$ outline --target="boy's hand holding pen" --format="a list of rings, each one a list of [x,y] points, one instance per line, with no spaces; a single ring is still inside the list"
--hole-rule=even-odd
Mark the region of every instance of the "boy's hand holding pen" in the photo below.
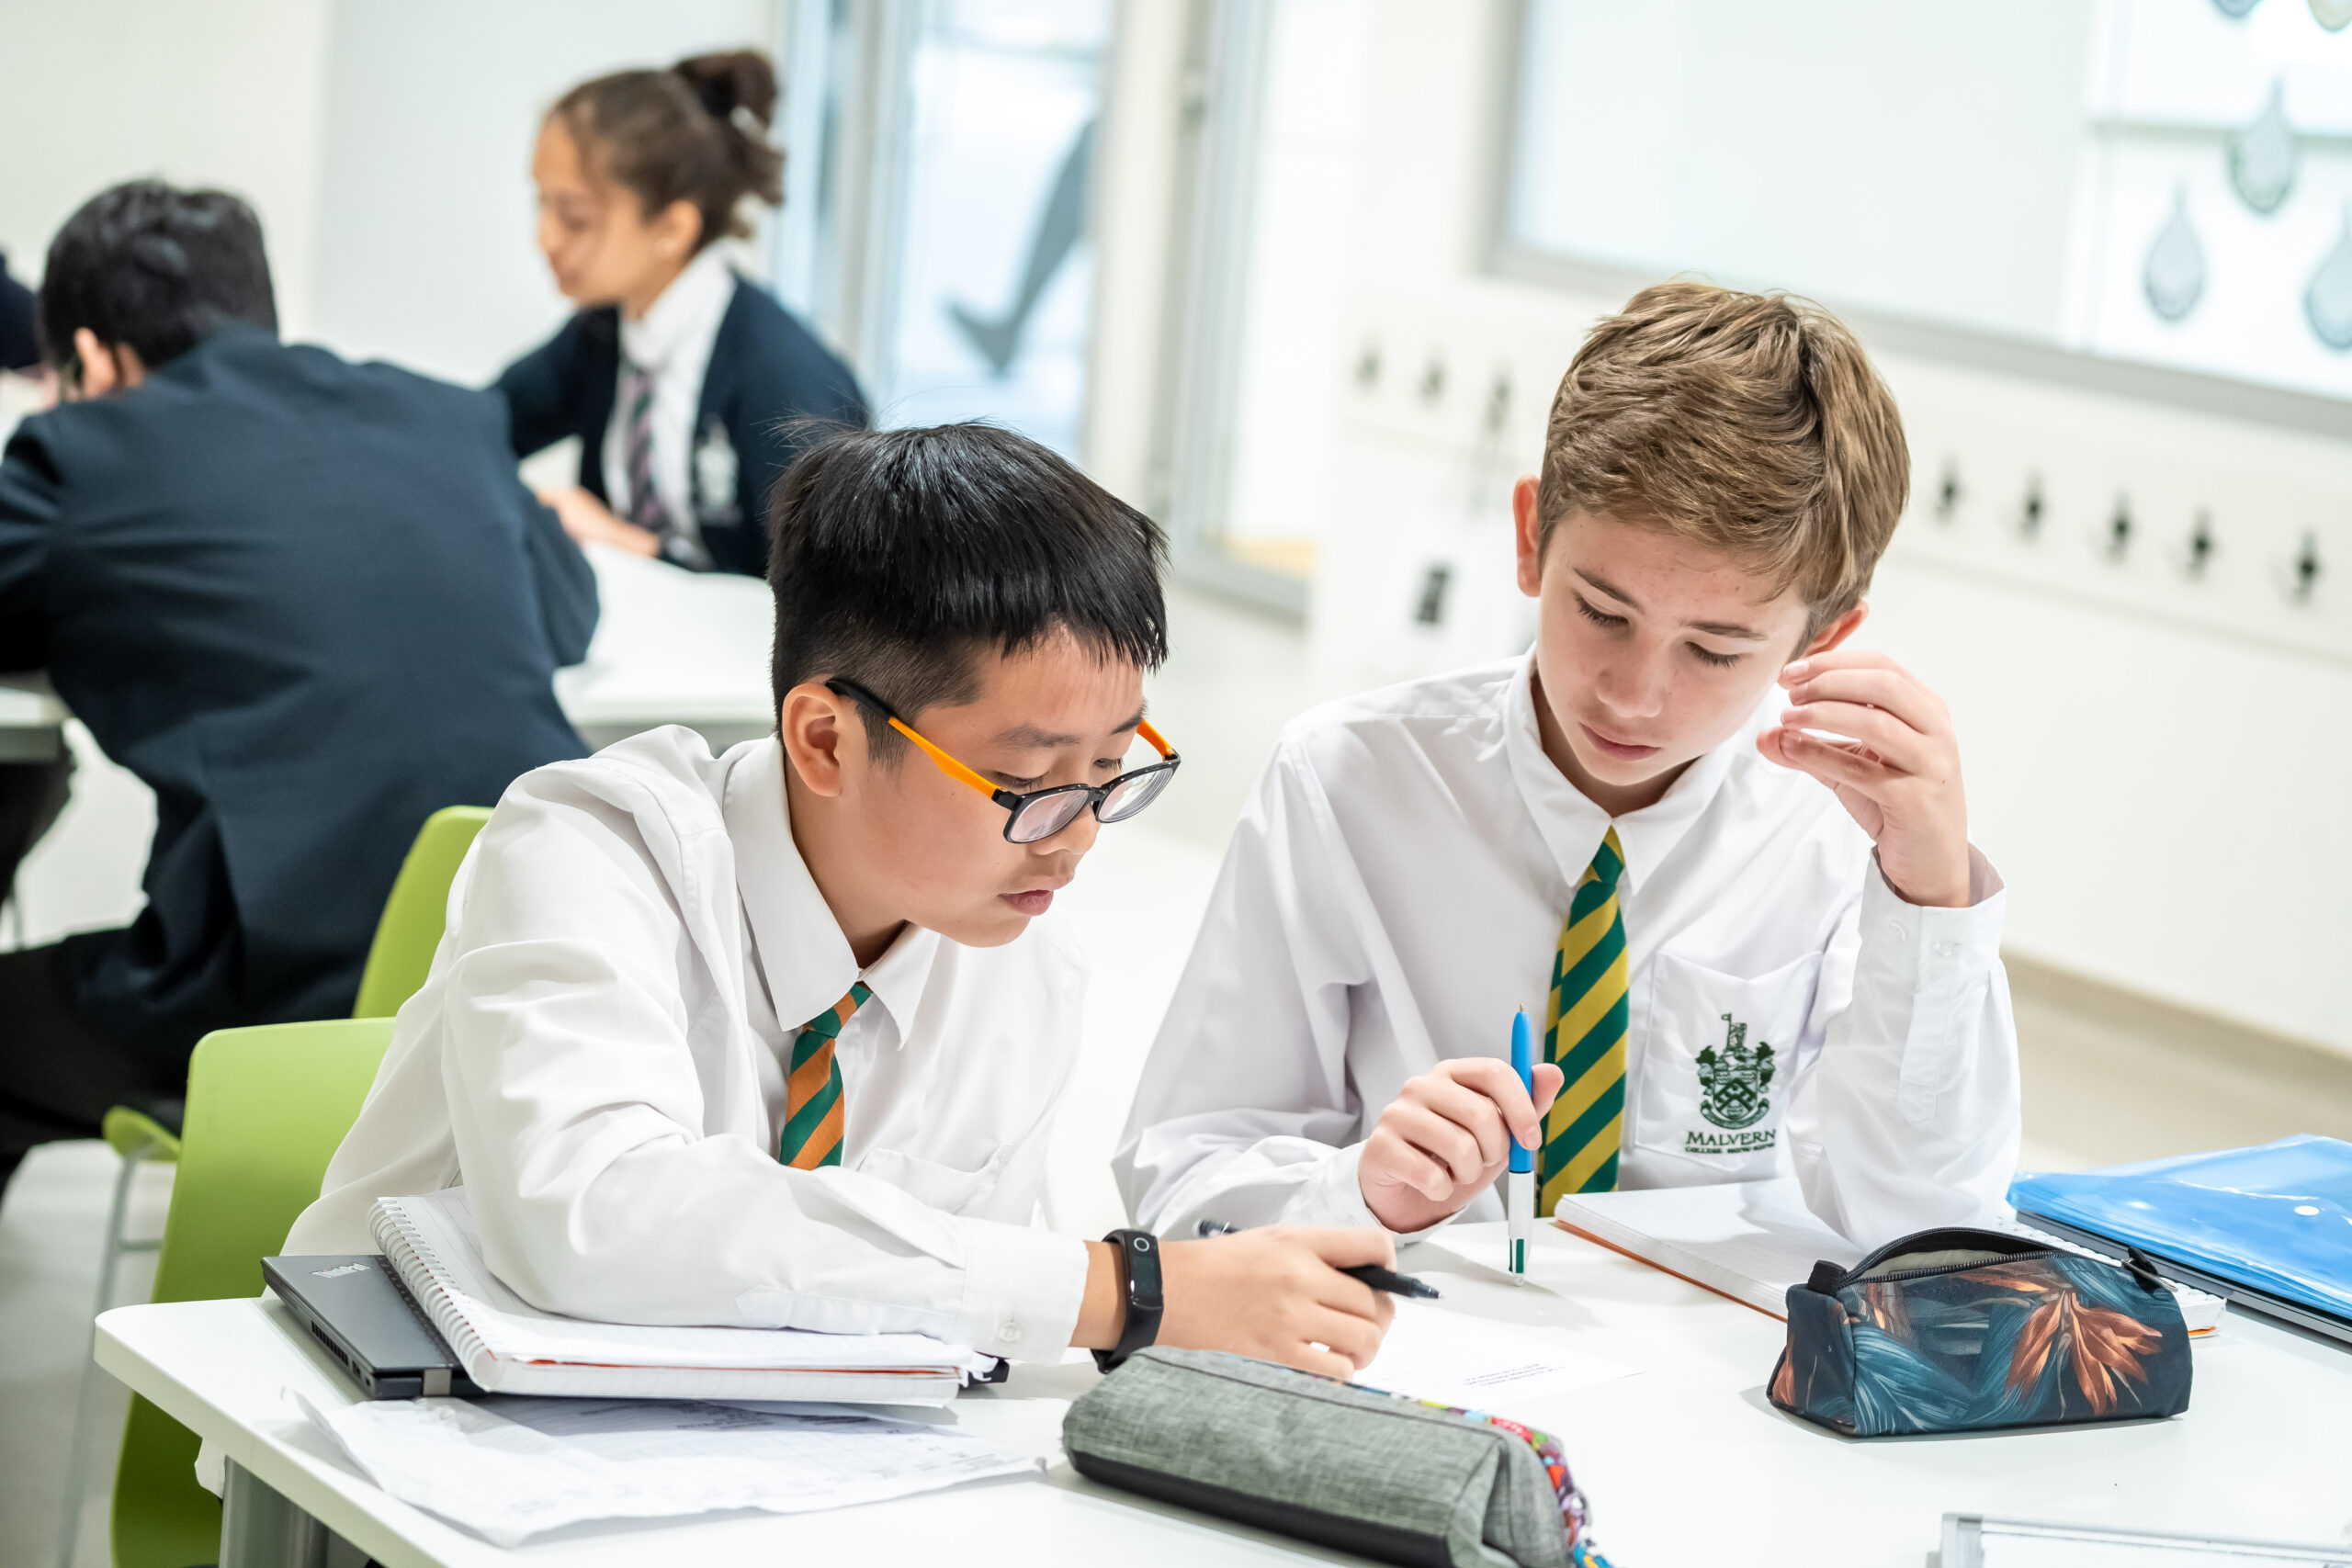
[[[1399,1273],[1383,1266],[1369,1264],[1339,1268],[1337,1271],[1356,1280],[1376,1291],[1419,1299],[1440,1300],[1441,1292],[1419,1279]],[[1196,1235],[1203,1238],[1233,1234],[1238,1227],[1216,1219],[1204,1219],[1197,1223]]]
[[[1363,1197],[1375,1218],[1391,1232],[1409,1235],[1456,1213],[1506,1173],[1514,1145],[1525,1152],[1541,1148],[1543,1116],[1559,1092],[1563,1077],[1557,1066],[1537,1061],[1523,1077],[1506,1058],[1480,1056],[1447,1060],[1407,1082],[1367,1136],[1359,1159],[1358,1180]]]

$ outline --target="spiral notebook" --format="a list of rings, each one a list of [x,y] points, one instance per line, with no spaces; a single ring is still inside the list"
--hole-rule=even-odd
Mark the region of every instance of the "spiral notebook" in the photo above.
[[[462,1187],[430,1194],[378,1200],[370,1226],[385,1256],[474,1382],[486,1392],[616,1398],[710,1399],[944,1404],[956,1395],[967,1373],[985,1373],[996,1359],[922,1334],[842,1335],[787,1329],[669,1326],[599,1323],[543,1312],[524,1301],[488,1269]]]

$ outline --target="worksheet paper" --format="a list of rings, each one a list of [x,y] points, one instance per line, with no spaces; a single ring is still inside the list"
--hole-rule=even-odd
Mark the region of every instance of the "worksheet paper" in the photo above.
[[[1490,1322],[1407,1299],[1396,1301],[1395,1319],[1374,1360],[1354,1377],[1360,1384],[1452,1406],[1508,1414],[1528,1402],[1631,1376],[1636,1369]]]
[[[987,1478],[1040,1474],[1044,1461],[1005,1451],[955,1428],[881,1417],[851,1406],[780,1403],[492,1397],[373,1401],[327,1410],[301,1401],[305,1412],[368,1476],[389,1494],[502,1546],[512,1547],[543,1532],[590,1521],[676,1517],[741,1508],[796,1514],[885,1500]]]

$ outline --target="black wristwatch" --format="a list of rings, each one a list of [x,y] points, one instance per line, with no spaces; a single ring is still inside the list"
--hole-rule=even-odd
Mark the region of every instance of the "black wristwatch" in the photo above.
[[[1102,1238],[1115,1249],[1125,1309],[1123,1330],[1114,1349],[1092,1351],[1099,1370],[1107,1372],[1115,1369],[1135,1352],[1156,1342],[1164,1306],[1158,1238],[1148,1231],[1119,1228]]]

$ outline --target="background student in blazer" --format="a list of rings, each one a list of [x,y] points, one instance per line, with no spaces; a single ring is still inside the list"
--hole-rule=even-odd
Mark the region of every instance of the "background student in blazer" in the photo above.
[[[1518,585],[1540,604],[1531,654],[1328,705],[1290,725],[1237,831],[1198,941],[1147,1066],[1115,1168],[1137,1222],[1180,1234],[1199,1216],[1420,1230],[1459,1213],[1500,1217],[1490,1190],[1514,1136],[1537,1148],[1541,1213],[1572,1192],[1798,1176],[1814,1212],[1859,1243],[2001,1215],[2018,1140],[2016,1032],[1998,953],[2002,884],[1969,841],[1957,739],[1941,701],[1884,654],[1851,648],[1873,568],[1904,509],[1910,463],[1894,402],[1843,326],[1803,301],[1679,283],[1644,290],[1587,338],[1555,396],[1540,476],[1516,487]],[[1532,1100],[1503,1059],[1515,1008],[1546,1025]]]
[[[111,1103],[176,1099],[194,1043],[214,1028],[347,1015],[383,902],[419,825],[443,806],[493,803],[519,773],[584,751],[551,690],[554,669],[582,658],[598,615],[594,579],[583,556],[516,477],[499,398],[279,341],[269,268],[254,214],[236,197],[146,181],[103,191],[69,219],[50,248],[40,301],[42,333],[66,401],[21,422],[0,460],[0,671],[43,670],[101,749],[154,791],[156,821],[135,921],[0,955],[0,1185],[32,1144],[94,1135]],[[40,789],[0,787],[0,886],[65,793],[63,761]]]
[[[543,493],[576,539],[599,541],[690,568],[763,575],[767,556],[762,509],[766,492],[820,425],[864,425],[867,410],[851,371],[768,292],[733,273],[716,242],[749,231],[738,210],[748,197],[778,205],[783,154],[765,140],[777,94],[769,61],[753,51],[692,57],[667,70],[628,70],[578,85],[556,102],[542,125],[532,163],[539,195],[538,241],[560,290],[582,308],[550,342],[510,366],[496,383],[511,406],[515,453],[526,457],[568,436],[582,441],[578,487]]]

